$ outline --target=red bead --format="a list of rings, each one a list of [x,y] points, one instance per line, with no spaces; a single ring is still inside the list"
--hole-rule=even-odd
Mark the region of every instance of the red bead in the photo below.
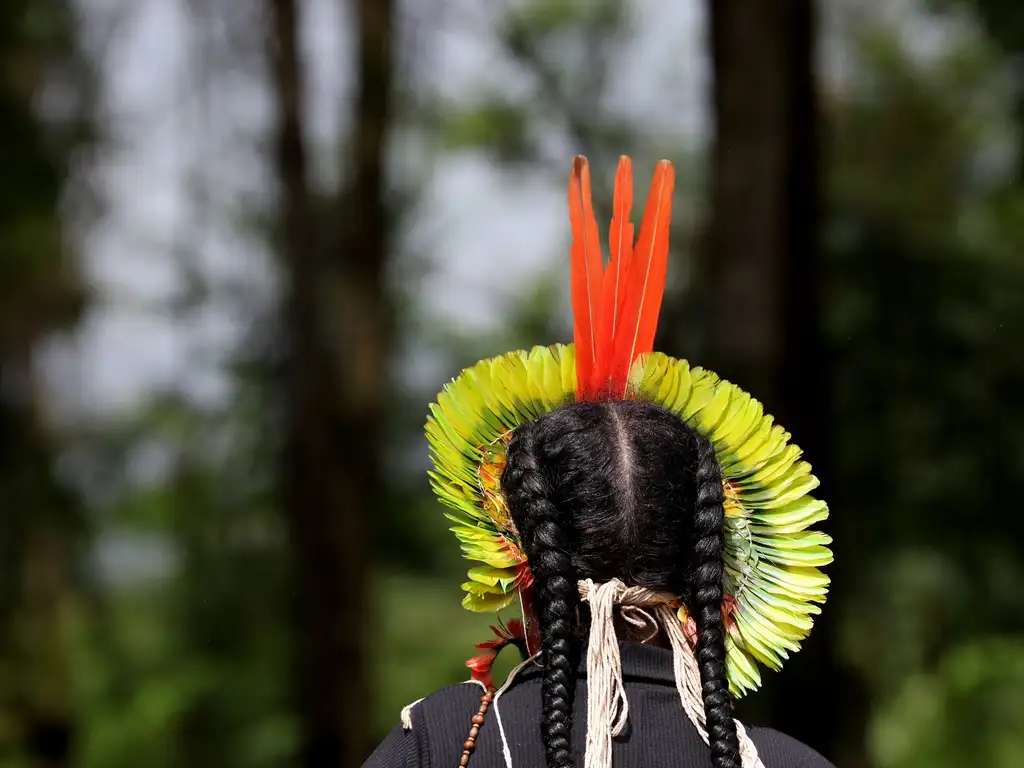
[[[472,753],[475,749],[475,740],[471,738],[465,742],[464,747],[464,751]]]
[[[471,721],[473,724],[478,726],[483,724],[485,722],[485,718],[482,713],[478,713],[472,717]]]

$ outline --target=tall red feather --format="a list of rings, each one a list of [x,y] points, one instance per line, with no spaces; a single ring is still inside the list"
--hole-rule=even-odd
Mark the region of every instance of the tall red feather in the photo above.
[[[628,370],[637,356],[652,351],[666,280],[671,212],[675,176],[673,165],[664,159],[658,163],[651,185],[638,240],[632,254],[624,281],[621,309],[615,329],[611,371],[611,378],[614,383],[624,387],[618,391],[623,395]]]
[[[608,387],[614,351],[614,341],[619,314],[624,296],[623,288],[633,249],[633,226],[629,219],[633,201],[633,178],[630,158],[622,156],[619,161],[614,188],[613,211],[609,234],[610,260],[606,269],[602,288],[601,311],[598,320],[595,380],[591,388],[598,391]]]
[[[585,157],[577,156],[574,161],[569,184],[569,204],[572,239],[570,258],[571,292],[574,320],[574,337],[576,360],[577,384],[580,394],[589,394],[595,377],[595,364],[597,353],[597,322],[601,299],[604,268],[597,225],[592,204],[589,166]]]

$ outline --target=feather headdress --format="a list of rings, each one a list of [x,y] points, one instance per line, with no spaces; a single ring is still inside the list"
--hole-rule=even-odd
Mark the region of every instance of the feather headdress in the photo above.
[[[430,475],[434,490],[444,504],[465,556],[478,564],[469,570],[463,605],[473,611],[496,611],[529,594],[529,569],[500,488],[506,445],[517,426],[572,401],[635,397],[651,401],[675,414],[713,442],[723,474],[725,495],[727,670],[733,694],[741,695],[760,686],[759,663],[776,670],[808,634],[830,582],[819,569],[831,562],[830,537],[810,528],[828,516],[826,503],[809,495],[819,483],[786,432],[750,395],[709,371],[652,351],[666,280],[674,173],[671,163],[661,160],[655,170],[638,238],[630,221],[633,194],[631,160],[621,157],[615,179],[613,214],[609,232],[610,258],[605,265],[592,203],[590,172],[585,157],[574,160],[569,183],[569,208],[572,236],[570,267],[575,343],[514,352],[476,363],[446,385],[431,408],[426,427],[434,465]]]

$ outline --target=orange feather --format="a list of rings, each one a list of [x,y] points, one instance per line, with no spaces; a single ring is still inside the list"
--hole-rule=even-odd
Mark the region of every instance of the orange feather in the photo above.
[[[585,157],[577,156],[574,161],[569,184],[569,203],[572,240],[570,257],[571,293],[574,318],[574,337],[578,388],[582,394],[589,392],[595,375],[597,321],[600,308],[604,267],[597,225],[592,204],[589,166]]]
[[[615,332],[612,371],[613,382],[624,386],[629,369],[637,356],[652,351],[666,280],[672,200],[675,176],[674,169],[670,161],[664,160],[658,163],[652,182],[637,243],[633,251],[624,285],[624,299]]]
[[[633,200],[633,188],[632,165],[629,157],[622,156],[619,161],[614,188],[613,211],[609,234],[610,260],[606,269],[602,288],[601,311],[598,320],[596,365],[596,377],[592,386],[596,391],[606,387],[611,373],[616,328],[624,294],[625,279],[633,247],[633,228],[630,217]]]

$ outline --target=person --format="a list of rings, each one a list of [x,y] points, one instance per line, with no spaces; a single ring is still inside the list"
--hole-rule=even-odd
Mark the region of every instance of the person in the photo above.
[[[577,157],[570,176],[571,284],[575,325],[573,345],[540,347],[479,362],[448,384],[432,406],[426,427],[434,464],[431,479],[466,556],[477,563],[463,587],[465,608],[498,612],[518,601],[519,618],[492,627],[497,637],[477,647],[485,652],[469,660],[471,683],[449,686],[406,708],[397,727],[368,759],[367,768],[402,766],[597,768],[632,765],[731,768],[823,768],[830,764],[807,746],[771,729],[746,728],[733,718],[733,700],[760,686],[760,665],[777,670],[808,634],[827,592],[828,578],[819,569],[831,562],[830,538],[811,527],[828,516],[826,503],[809,495],[818,483],[786,432],[746,393],[711,372],[652,351],[665,280],[674,172],[667,160],[658,164],[637,240],[631,223],[632,165],[622,157],[616,177],[609,262],[605,267],[592,208],[588,163]],[[491,680],[491,665],[501,647],[518,646],[524,660],[498,689]]]

